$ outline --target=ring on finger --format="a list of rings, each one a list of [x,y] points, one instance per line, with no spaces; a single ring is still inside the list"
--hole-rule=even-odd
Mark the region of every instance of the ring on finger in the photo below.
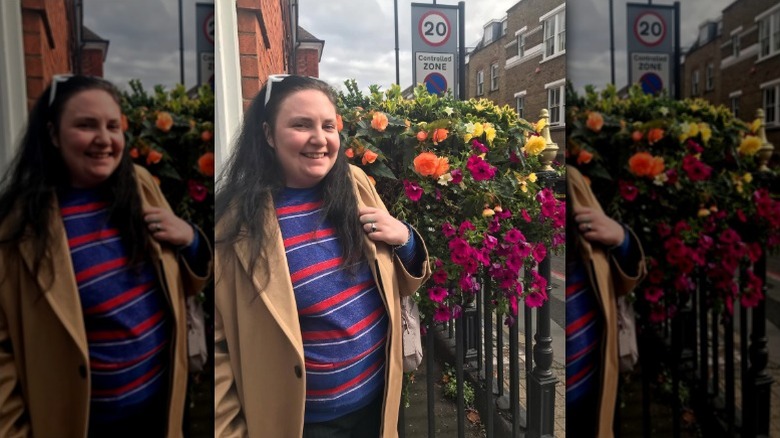
[[[585,226],[586,232],[589,231],[591,231],[592,228],[590,223],[586,223]]]
[[[375,223],[371,222],[371,229],[370,233],[373,233],[377,231],[377,228]]]

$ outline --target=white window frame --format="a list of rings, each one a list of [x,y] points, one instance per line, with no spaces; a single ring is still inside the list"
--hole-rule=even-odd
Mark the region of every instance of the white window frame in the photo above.
[[[242,84],[239,59],[237,14],[235,1],[216,1],[215,6],[216,32],[215,95],[220,97],[215,100],[215,152],[216,170],[218,175],[221,165],[231,153],[233,135],[238,130],[243,114],[243,103],[241,86],[235,84]]]
[[[540,17],[539,21],[542,23],[543,41],[543,60],[565,54],[565,3]]]
[[[698,69],[693,71],[691,81],[691,95],[696,97],[699,93],[699,71]]]
[[[476,95],[481,97],[484,93],[484,71],[480,69],[477,73],[476,82]]]
[[[525,119],[524,115],[525,107],[525,97],[527,92],[525,90],[514,94],[515,100],[515,109],[517,114],[519,118]]]
[[[493,63],[490,67],[490,73],[491,77],[490,90],[493,91],[498,90],[499,86],[498,79],[499,81],[499,67],[498,63]]]
[[[548,122],[550,126],[565,126],[565,78],[545,85],[545,88],[547,92],[547,106],[549,117]]]
[[[729,103],[732,113],[735,118],[739,118],[740,107],[741,101],[742,92],[743,91],[739,90],[734,92],[729,93]]]
[[[1,1],[0,6],[0,73],[0,106],[0,170],[5,170],[12,159],[17,147],[20,136],[26,122],[27,110],[26,78],[23,43],[23,31],[21,7],[19,1]]]
[[[705,70],[705,86],[707,91],[710,91],[714,89],[714,67],[713,63],[708,63]]]
[[[525,55],[525,44],[526,40],[525,38],[525,34],[522,33],[517,35],[517,55],[520,59],[521,58]]]
[[[767,127],[774,126],[780,126],[780,80],[775,80],[759,85],[762,93],[762,108],[764,109],[766,124]],[[772,98],[770,100],[770,92]]]
[[[741,39],[740,35],[736,34],[732,35],[731,39],[732,47],[732,56],[737,59],[740,55],[741,49]]]
[[[758,59],[760,60],[780,53],[780,4],[768,10],[756,17],[758,29]]]

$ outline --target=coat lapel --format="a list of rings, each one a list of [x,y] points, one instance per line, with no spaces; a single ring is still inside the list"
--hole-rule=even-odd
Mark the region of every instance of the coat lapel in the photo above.
[[[76,280],[71,265],[70,254],[63,222],[59,216],[59,211],[55,208],[56,216],[50,221],[49,230],[51,241],[44,260],[40,263],[36,277],[36,281],[40,290],[57,317],[78,346],[85,358],[88,357],[88,350],[81,306]],[[35,259],[34,239],[24,239],[20,244],[20,253],[29,271],[34,273]]]

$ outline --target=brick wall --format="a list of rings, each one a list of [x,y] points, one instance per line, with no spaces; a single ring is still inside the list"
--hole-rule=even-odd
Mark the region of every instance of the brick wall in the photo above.
[[[289,10],[283,10],[283,6],[288,9],[288,3],[276,0],[238,0],[237,5],[238,37],[242,84],[242,93],[245,109],[263,85],[268,75],[288,72],[286,46],[289,40],[288,22]]]
[[[26,83],[28,102],[28,109],[32,106],[51,80],[52,75],[71,72],[72,68],[70,56],[71,52],[72,38],[69,19],[73,4],[72,0],[22,0],[23,43],[25,58]]]
[[[536,122],[542,108],[547,108],[548,100],[545,84],[566,78],[566,66],[565,55],[560,56],[543,61],[542,55],[527,55],[519,62],[515,59],[518,52],[516,32],[526,27],[526,51],[543,44],[542,24],[538,18],[562,4],[563,0],[522,0],[507,10],[507,32],[498,39],[471,53],[467,68],[467,97],[476,97],[477,71],[484,71],[483,97],[487,98],[500,105],[508,105],[513,108],[517,107],[515,93],[526,91],[524,119]],[[562,124],[560,127],[551,127],[551,137],[558,145],[562,155],[565,148],[565,130]],[[498,90],[490,91],[490,65],[497,62],[499,66]]]
[[[319,77],[319,60],[318,51],[315,49],[299,49],[296,53],[296,62],[297,64],[296,73],[301,75],[315,77]]]
[[[82,51],[81,56],[81,66],[83,74],[91,76],[103,77],[104,74],[103,53],[100,49],[87,49]]]

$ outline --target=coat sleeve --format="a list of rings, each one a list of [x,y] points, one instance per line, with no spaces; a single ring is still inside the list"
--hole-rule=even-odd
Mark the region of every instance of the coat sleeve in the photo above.
[[[224,331],[224,326],[220,310],[215,306],[215,335],[214,358],[214,400],[215,438],[242,438],[248,436],[246,422],[237,391],[235,379],[232,371],[227,343]],[[261,412],[256,415],[263,415]]]
[[[30,425],[27,418],[25,403],[21,394],[21,385],[15,363],[12,343],[4,310],[0,306],[0,437],[15,438],[31,437]]]
[[[423,262],[420,276],[415,276],[408,272],[400,258],[396,254],[393,258],[394,269],[399,283],[399,291],[401,296],[407,296],[412,294],[431,276],[431,270],[428,251],[423,238],[417,230],[412,227],[417,244],[421,246],[423,254]],[[352,166],[352,173],[360,191],[366,191],[377,207],[382,209],[387,210],[385,205],[374,186],[363,171],[356,167]]]
[[[609,258],[611,267],[612,281],[615,289],[615,293],[617,297],[623,296],[629,292],[643,279],[646,274],[646,267],[644,253],[641,243],[638,238],[632,230],[627,228],[628,232],[626,236],[630,239],[631,255],[624,259],[620,259],[611,254]]]
[[[178,256],[179,263],[182,268],[182,279],[187,296],[194,295],[201,291],[206,284],[209,278],[213,268],[213,249],[211,248],[210,241],[203,231],[199,227],[195,227],[195,232],[200,233],[201,245],[206,245],[209,258],[205,275],[202,273],[197,273],[189,266],[184,257],[180,253]],[[173,211],[164,195],[147,170],[140,166],[135,166],[135,170],[139,183],[141,194],[146,200],[151,205]]]

